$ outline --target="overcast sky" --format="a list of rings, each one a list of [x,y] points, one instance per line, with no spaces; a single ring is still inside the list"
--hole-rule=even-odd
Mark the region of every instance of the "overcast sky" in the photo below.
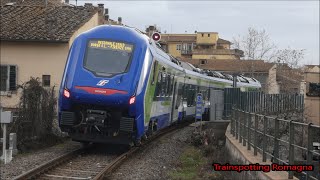
[[[306,49],[304,64],[319,64],[319,1],[223,1],[107,1],[103,0],[97,1],[92,1],[78,0],[78,5],[82,5],[86,2],[90,2],[95,5],[99,3],[105,3],[105,8],[109,8],[109,17],[115,20],[121,15],[123,23],[137,28],[143,30],[149,25],[156,25],[160,27],[162,32],[173,33],[194,33],[195,30],[200,31],[209,31],[218,32],[220,37],[231,41],[234,36],[246,34],[248,27],[253,27],[260,30],[265,29],[269,34],[273,42],[280,48]],[[70,0],[70,3],[75,3],[75,1]]]

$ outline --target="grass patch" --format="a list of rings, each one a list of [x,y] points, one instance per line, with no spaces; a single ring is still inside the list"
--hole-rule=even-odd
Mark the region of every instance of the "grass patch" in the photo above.
[[[188,146],[180,157],[179,160],[178,164],[178,168],[170,173],[170,175],[169,173],[170,179],[197,179],[201,178],[199,176],[200,169],[205,163],[206,165],[206,160],[205,160],[201,151],[202,150],[196,149],[196,148],[192,146]]]

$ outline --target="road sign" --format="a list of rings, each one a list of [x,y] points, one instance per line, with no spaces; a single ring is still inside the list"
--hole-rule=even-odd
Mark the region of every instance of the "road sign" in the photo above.
[[[196,107],[196,119],[202,119],[202,115],[203,103],[202,94],[200,93],[197,94]]]
[[[12,115],[10,111],[2,111],[1,109],[1,116],[0,123],[3,124],[8,124],[12,122]]]

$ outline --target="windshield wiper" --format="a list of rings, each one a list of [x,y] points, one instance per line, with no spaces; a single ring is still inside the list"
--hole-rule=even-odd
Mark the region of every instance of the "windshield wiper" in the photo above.
[[[97,75],[106,76],[110,76],[116,73],[108,73],[96,72]]]

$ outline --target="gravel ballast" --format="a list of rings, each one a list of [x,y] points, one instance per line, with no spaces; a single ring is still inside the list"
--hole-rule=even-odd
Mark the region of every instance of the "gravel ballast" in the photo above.
[[[131,157],[123,164],[111,175],[106,178],[111,179],[121,180],[124,179],[168,179],[169,172],[175,167],[177,162],[185,147],[187,146],[187,142],[191,135],[194,127],[188,126],[172,134],[166,135],[148,145],[148,147],[139,152],[132,158]]]
[[[117,169],[106,178],[109,179],[114,179],[118,180],[127,179],[166,179],[170,178],[169,174],[176,169],[180,156],[190,144],[192,134],[195,129],[195,126],[188,126],[171,133],[167,134],[160,138],[148,144],[146,148],[140,150],[135,154],[129,158]],[[76,142],[67,141],[66,143],[30,153],[21,154],[13,158],[13,161],[5,165],[1,163],[1,173],[0,179],[11,179],[44,163],[61,155],[81,147],[81,144]]]
[[[69,141],[64,142],[66,143],[59,144],[55,146],[39,150],[31,153],[27,153],[19,154],[18,155],[13,157],[13,159],[10,163],[6,164],[1,163],[0,166],[0,179],[12,179],[16,176],[17,176],[34,168],[50,160],[81,147],[80,143]]]

